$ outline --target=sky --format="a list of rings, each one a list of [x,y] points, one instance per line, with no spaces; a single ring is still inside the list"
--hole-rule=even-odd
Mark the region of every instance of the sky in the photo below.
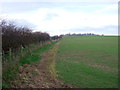
[[[1,0],[0,3],[0,18],[15,21],[15,23],[21,26],[25,26],[29,27],[33,29],[33,31],[40,31],[49,33],[51,36],[56,35],[71,33],[91,33],[109,35],[118,35],[118,0],[58,0],[60,1],[54,0],[43,0],[45,1],[39,0],[23,0],[19,1],[11,0]]]

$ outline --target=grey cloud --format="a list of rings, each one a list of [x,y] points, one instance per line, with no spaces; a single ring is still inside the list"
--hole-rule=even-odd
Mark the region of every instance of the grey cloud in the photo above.
[[[35,24],[31,23],[26,20],[22,19],[18,19],[14,20],[10,20],[16,23],[14,24],[17,24],[19,26],[25,26],[30,28],[34,28],[33,29],[37,27]]]
[[[94,33],[92,32],[96,33],[99,33],[108,34],[106,33],[111,34],[117,34],[118,32],[118,26],[112,25],[108,25],[110,26],[107,26],[99,28],[86,27],[84,28],[78,28],[70,29],[71,32],[76,32],[76,33],[80,32],[84,32],[87,33],[85,32],[90,33]]]
[[[49,13],[48,15],[47,13],[45,20],[52,20],[53,18],[59,16],[55,13]]]
[[[18,13],[32,11],[36,10],[40,8],[58,8],[65,9],[71,11],[78,11],[91,12],[95,11],[101,8],[102,7],[106,7],[104,6],[112,4],[110,3],[106,3],[108,4],[104,3],[90,3],[74,2],[5,2],[7,3],[3,2],[5,3],[1,3],[2,7],[2,13]]]

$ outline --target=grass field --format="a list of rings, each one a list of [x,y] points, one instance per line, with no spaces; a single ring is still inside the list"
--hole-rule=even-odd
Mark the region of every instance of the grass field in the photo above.
[[[59,42],[61,42],[59,46],[56,58],[56,69],[58,72],[59,79],[63,80],[65,82],[78,87],[83,88],[117,88],[118,86],[118,37],[114,36],[70,36],[72,37],[69,36],[65,37]]]

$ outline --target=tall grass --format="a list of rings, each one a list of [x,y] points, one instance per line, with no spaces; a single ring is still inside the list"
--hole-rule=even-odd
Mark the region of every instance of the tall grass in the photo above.
[[[8,88],[13,86],[13,82],[17,77],[19,73],[18,74],[19,68],[19,66],[26,64],[31,64],[33,63],[41,60],[41,58],[40,54],[47,50],[51,48],[54,43],[55,45],[55,42],[53,42],[50,44],[48,44],[47,42],[43,44],[38,43],[40,44],[33,44],[26,48],[21,48],[18,52],[14,53],[10,52],[12,54],[4,55],[3,57],[5,61],[3,63],[3,72],[2,74],[3,78],[2,83],[3,81],[2,86],[4,88]]]

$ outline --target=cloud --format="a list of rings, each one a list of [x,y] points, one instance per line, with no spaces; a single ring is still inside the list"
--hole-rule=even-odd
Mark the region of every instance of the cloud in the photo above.
[[[105,7],[101,9],[96,11],[96,13],[100,14],[101,13],[106,13],[117,14],[118,12],[118,4],[112,4],[108,6],[105,6]]]
[[[118,26],[112,25],[108,25],[110,26],[107,26],[99,28],[88,27],[80,28],[74,28],[70,30],[73,34],[75,32],[78,33],[93,33],[100,34],[113,35],[118,35]]]
[[[51,35],[56,34],[64,33],[73,32],[72,30],[75,30],[77,28],[81,30],[83,29],[90,30],[87,32],[99,32],[96,30],[104,29],[103,31],[105,31],[105,27],[106,27],[106,33],[107,32],[111,29],[107,29],[108,28],[110,28],[106,26],[117,26],[118,24],[118,20],[117,13],[113,13],[109,14],[108,12],[112,9],[113,9],[113,11],[117,9],[116,6],[117,5],[111,4],[113,5],[109,4],[111,5],[106,5],[106,6],[99,9],[98,9],[97,13],[96,11],[92,11],[89,4],[88,10],[85,13],[83,8],[83,11],[82,8],[79,10],[75,11],[75,12],[70,9],[69,11],[68,8],[70,7],[76,9],[73,7],[68,5],[67,9],[63,8],[49,8],[41,7],[34,10],[33,10],[26,12],[21,13],[1,14],[0,16],[6,18],[17,20],[23,20],[23,23],[30,22],[28,23],[33,24],[34,30],[35,31],[45,31],[51,34]],[[113,28],[111,33],[111,35],[113,31],[114,32]],[[81,31],[84,32],[86,31]],[[96,5],[95,7],[97,7]],[[32,26],[31,24],[30,26]],[[86,6],[87,8],[87,5]],[[91,6],[92,8],[92,5]]]
[[[56,17],[59,16],[55,13],[49,13],[46,15],[46,19],[44,20],[51,20]]]
[[[41,0],[19,0],[21,1],[17,0],[1,0],[1,2],[118,2],[118,0],[43,0],[45,1]]]
[[[100,27],[108,25],[117,25],[117,19],[118,21],[117,15],[97,14],[93,15],[95,14],[80,12],[71,12],[63,10],[59,10],[53,9],[52,10],[46,9],[42,8],[44,9],[37,10],[35,15],[31,15],[36,18],[32,19],[34,20],[31,19],[34,23],[39,24],[37,23],[41,24],[40,23],[44,26],[48,25],[47,26],[49,30],[50,28],[55,29],[59,28],[58,29],[60,28],[61,29],[68,29],[74,27],[87,27],[85,26],[90,27]],[[52,19],[50,20],[48,19],[47,21],[47,17],[51,17],[51,12],[55,14],[53,15],[57,15],[56,16],[52,16]],[[37,22],[36,23],[37,16],[39,21]],[[38,18],[41,17],[43,18]],[[45,19],[46,21],[43,20]]]

